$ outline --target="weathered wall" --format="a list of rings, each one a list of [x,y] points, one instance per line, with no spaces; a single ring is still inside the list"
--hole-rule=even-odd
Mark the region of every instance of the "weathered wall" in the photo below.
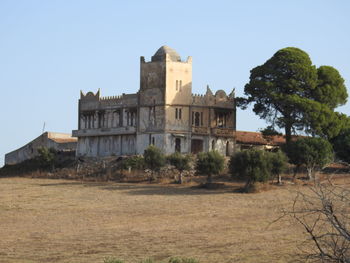
[[[5,164],[14,164],[22,162],[28,159],[32,159],[38,155],[38,148],[43,147],[49,148],[53,148],[59,151],[75,151],[77,144],[76,139],[72,138],[70,134],[46,132],[41,135],[22,147],[5,155]]]

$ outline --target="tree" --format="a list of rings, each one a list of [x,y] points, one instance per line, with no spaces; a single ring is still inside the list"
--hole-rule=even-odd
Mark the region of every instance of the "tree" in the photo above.
[[[310,188],[311,192],[305,193],[299,192],[294,201],[291,211],[284,211],[283,216],[289,216],[304,228],[310,238],[303,244],[304,252],[306,256],[304,262],[346,263],[350,262],[350,219],[349,215],[350,191],[341,187],[330,184],[317,184]]]
[[[332,139],[331,143],[332,143],[334,151],[336,155],[340,160],[350,163],[350,129],[346,130],[345,130],[339,134],[339,135]]]
[[[179,183],[182,184],[183,180],[183,172],[186,170],[190,170],[190,162],[191,158],[188,156],[180,154],[182,153],[176,152],[168,156],[169,163],[174,166],[180,172],[179,179]]]
[[[153,177],[153,173],[160,170],[160,168],[164,166],[165,164],[165,157],[161,150],[153,145],[150,145],[144,152],[144,158],[145,166],[151,170],[152,171],[151,180]]]
[[[202,152],[197,155],[197,159],[196,168],[198,172],[202,174],[207,175],[207,183],[211,183],[212,181],[212,175],[216,175],[220,173],[224,168],[224,164],[225,162],[224,158],[219,152],[215,151],[211,151],[207,152]]]
[[[331,67],[323,66],[318,69],[313,65],[307,53],[298,48],[288,47],[278,51],[268,60],[263,65],[258,66],[251,70],[250,81],[245,87],[245,94],[248,98],[237,98],[238,105],[245,109],[249,103],[254,102],[253,110],[259,117],[264,119],[274,127],[284,128],[286,137],[287,145],[291,140],[292,131],[301,130],[312,133],[316,133],[327,130],[324,126],[331,126],[328,121],[333,121],[335,118],[334,108],[343,104],[346,102],[347,94],[344,82],[338,71]],[[313,128],[317,124],[323,127]],[[338,121],[336,124],[340,125]]]
[[[56,157],[57,152],[56,151],[54,148],[40,147],[38,149],[38,154],[39,154],[37,158],[40,164],[43,168],[49,168],[53,171],[55,167]]]
[[[251,149],[236,153],[235,155],[231,156],[229,164],[229,169],[232,176],[234,177],[248,179],[245,187],[247,189],[256,182],[267,182],[271,175],[272,164],[269,161],[269,153],[262,150]]]
[[[318,80],[316,89],[314,89],[312,93],[312,97],[317,101],[327,105],[332,110],[339,106],[344,105],[347,101],[348,96],[346,87],[344,83],[344,80],[336,69],[330,66],[320,66],[317,70]]]
[[[268,160],[271,164],[271,174],[276,177],[277,177],[278,181],[278,184],[282,184],[282,179],[281,174],[286,170],[287,164],[287,156],[280,150],[276,152],[272,152],[268,154]]]
[[[308,178],[310,181],[313,177],[315,169],[321,168],[333,160],[333,150],[331,144],[327,140],[320,138],[306,137],[292,142],[288,145],[286,145],[284,149],[291,163],[299,167],[305,164],[307,171]]]

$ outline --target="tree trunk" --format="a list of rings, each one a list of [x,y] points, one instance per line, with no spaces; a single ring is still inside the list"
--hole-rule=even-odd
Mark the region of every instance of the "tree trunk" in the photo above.
[[[183,175],[181,171],[180,172],[178,183],[181,184],[183,183]]]
[[[208,174],[207,181],[208,184],[212,183],[212,175],[210,174]]]
[[[293,170],[293,180],[294,182],[297,176],[297,174],[299,171],[300,166],[298,165],[296,165]]]
[[[307,167],[307,174],[308,180],[312,180],[313,178],[313,169],[311,167]]]
[[[278,184],[281,185],[282,183],[282,178],[280,174],[278,174]]]
[[[291,142],[292,134],[291,136],[292,125],[288,123],[286,123],[285,128],[285,133],[286,143],[287,145]]]

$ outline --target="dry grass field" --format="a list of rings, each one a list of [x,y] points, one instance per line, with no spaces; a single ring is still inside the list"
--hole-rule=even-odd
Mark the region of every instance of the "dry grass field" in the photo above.
[[[0,262],[91,262],[102,263],[107,256],[114,256],[130,262],[137,262],[141,259],[149,257],[161,261],[173,256],[194,257],[204,262],[293,262],[303,235],[303,230],[286,219],[270,225],[272,221],[279,217],[281,208],[290,206],[297,190],[304,190],[305,186],[290,186],[276,187],[272,190],[254,194],[234,193],[231,188],[211,190],[174,185],[102,183],[83,183],[76,181],[45,179],[17,178],[0,178]]]

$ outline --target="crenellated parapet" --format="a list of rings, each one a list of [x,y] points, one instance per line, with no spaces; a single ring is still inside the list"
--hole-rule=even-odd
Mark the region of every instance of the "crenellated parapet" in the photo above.
[[[218,90],[214,95],[213,93],[209,87],[208,85],[206,94],[192,94],[192,105],[195,106],[203,106],[224,107],[228,107],[229,108],[234,107],[235,100],[235,96],[234,89],[228,96],[225,91],[221,90]]]

